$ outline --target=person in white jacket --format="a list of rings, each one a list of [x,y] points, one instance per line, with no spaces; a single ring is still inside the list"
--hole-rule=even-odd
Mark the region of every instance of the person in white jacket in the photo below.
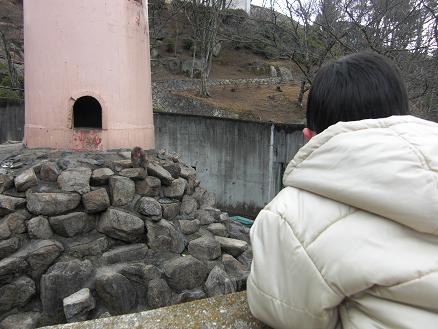
[[[311,141],[302,147],[287,167],[283,178],[284,188],[259,214],[251,230],[251,240],[254,258],[247,284],[248,304],[254,316],[273,328],[326,328],[365,329],[372,328],[427,329],[438,328],[438,124],[408,115],[408,101],[405,88],[399,73],[394,65],[381,56],[370,53],[358,53],[327,64],[318,72],[308,96],[307,125],[303,135]]]

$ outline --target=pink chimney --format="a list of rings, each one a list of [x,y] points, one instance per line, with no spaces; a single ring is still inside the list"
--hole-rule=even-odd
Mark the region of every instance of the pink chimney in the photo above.
[[[142,0],[24,0],[25,70],[25,91],[26,105],[24,142],[29,148],[44,147],[74,150],[105,150],[138,146],[148,149],[154,147],[154,132],[152,106],[148,27],[142,13]]]

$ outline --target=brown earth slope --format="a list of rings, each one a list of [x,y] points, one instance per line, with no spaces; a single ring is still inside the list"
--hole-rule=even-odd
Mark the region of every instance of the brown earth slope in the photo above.
[[[190,97],[202,102],[206,103],[214,108],[218,108],[239,114],[240,118],[257,121],[290,124],[295,124],[304,122],[305,116],[305,103],[303,108],[298,105],[296,101],[299,91],[299,84],[286,84],[274,86],[228,86],[210,87],[211,98],[200,97],[197,91],[188,91],[177,93],[177,94]]]

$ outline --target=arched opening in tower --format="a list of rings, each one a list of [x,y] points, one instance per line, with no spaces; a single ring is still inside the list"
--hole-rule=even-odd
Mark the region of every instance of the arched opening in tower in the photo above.
[[[74,104],[73,109],[73,127],[76,128],[102,129],[102,108],[98,100],[91,96],[84,96],[77,99]]]

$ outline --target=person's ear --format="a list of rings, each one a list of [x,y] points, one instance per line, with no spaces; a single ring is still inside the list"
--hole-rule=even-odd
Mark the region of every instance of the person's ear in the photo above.
[[[316,135],[316,133],[310,129],[308,128],[304,128],[303,130],[303,134],[306,141],[308,141]]]

